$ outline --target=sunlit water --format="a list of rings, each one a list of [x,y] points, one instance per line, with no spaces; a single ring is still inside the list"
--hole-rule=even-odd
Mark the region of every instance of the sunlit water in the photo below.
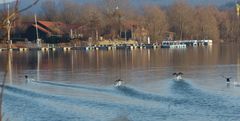
[[[90,51],[71,51],[65,52],[61,51],[49,52],[34,51],[30,52],[0,52],[0,70],[2,77],[7,69],[7,79],[8,83],[5,89],[4,98],[4,119],[8,119],[12,121],[160,121],[164,120],[169,121],[235,121],[240,120],[240,87],[235,87],[231,85],[227,88],[225,80],[221,75],[234,78],[231,80],[240,81],[240,58],[239,47],[234,45],[222,45],[220,46],[191,48],[183,49],[159,49],[153,50],[144,49],[130,50]],[[126,83],[124,87],[115,88],[113,85],[114,81],[119,78],[123,79]],[[184,72],[183,81],[175,81],[172,75],[175,72]],[[31,82],[25,83],[24,75],[29,75]]]

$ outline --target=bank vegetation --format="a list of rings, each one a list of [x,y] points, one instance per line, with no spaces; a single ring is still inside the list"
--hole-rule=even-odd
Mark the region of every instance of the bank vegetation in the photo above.
[[[81,3],[65,0],[56,1],[52,0],[48,0],[41,3],[38,13],[38,19],[49,21],[59,21],[67,24],[76,25],[81,25],[84,29],[84,34],[85,38],[91,38],[94,40],[99,40],[99,36],[103,38],[113,40],[122,36],[121,32],[125,32],[132,31],[131,39],[136,40],[145,40],[149,36],[152,40],[157,42],[166,39],[166,33],[170,32],[174,34],[174,40],[197,39],[211,39],[216,42],[240,42],[240,18],[237,16],[234,2],[230,7],[222,7],[210,5],[204,5],[194,6],[181,0],[174,3],[169,6],[153,5],[152,4],[140,6],[133,5],[130,0],[103,0],[98,3],[79,4]],[[24,29],[24,25],[20,22],[33,21],[33,12],[27,12],[19,16],[13,31],[21,33]]]

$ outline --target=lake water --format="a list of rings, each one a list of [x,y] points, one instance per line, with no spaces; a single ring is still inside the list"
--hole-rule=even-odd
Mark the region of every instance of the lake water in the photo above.
[[[240,47],[235,45],[217,45],[209,47],[190,47],[186,49],[154,49],[119,50],[79,51],[55,51],[43,52],[39,51],[23,52],[0,52],[0,72],[2,81],[5,70],[7,70],[7,85],[5,89],[4,102],[4,118],[13,121],[161,121],[235,121],[240,120],[240,87],[236,87],[231,84],[228,88],[222,75],[228,77],[232,77],[232,81],[240,81]],[[117,88],[113,87],[114,80],[122,78],[127,84],[123,87]],[[183,81],[175,81],[172,72],[184,72]],[[24,75],[29,76],[33,82],[25,83]]]

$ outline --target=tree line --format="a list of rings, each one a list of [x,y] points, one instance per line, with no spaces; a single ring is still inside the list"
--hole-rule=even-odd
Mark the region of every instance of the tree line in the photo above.
[[[216,6],[208,5],[193,6],[185,2],[180,0],[168,6],[162,7],[158,5],[153,5],[135,6],[128,0],[103,0],[99,3],[93,3],[81,4],[76,2],[64,0],[56,1],[52,0],[48,0],[41,3],[40,9],[38,13],[38,17],[40,20],[55,21],[60,21],[68,24],[84,26],[84,35],[98,40],[99,36],[109,39],[119,38],[122,32],[130,31],[133,32],[132,37],[137,40],[144,40],[144,37],[148,36],[155,41],[161,41],[165,39],[167,32],[172,32],[176,40],[193,39],[211,39],[217,42],[223,41],[228,42],[236,42],[240,41],[240,18],[237,16],[234,4],[231,8],[221,9]],[[20,20],[25,21],[33,20],[33,14],[28,13],[21,15]]]

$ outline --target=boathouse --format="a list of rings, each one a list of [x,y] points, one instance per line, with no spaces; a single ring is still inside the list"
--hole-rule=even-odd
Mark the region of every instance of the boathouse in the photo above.
[[[29,42],[30,41],[36,41],[37,37],[36,31],[38,30],[38,34],[40,39],[44,41],[46,43],[53,43],[66,42],[70,41],[69,32],[70,30],[66,29],[68,28],[67,25],[61,22],[42,21],[37,21],[37,25],[34,23],[28,27],[25,33],[25,35]]]
[[[3,38],[3,32],[0,28],[0,42]]]

